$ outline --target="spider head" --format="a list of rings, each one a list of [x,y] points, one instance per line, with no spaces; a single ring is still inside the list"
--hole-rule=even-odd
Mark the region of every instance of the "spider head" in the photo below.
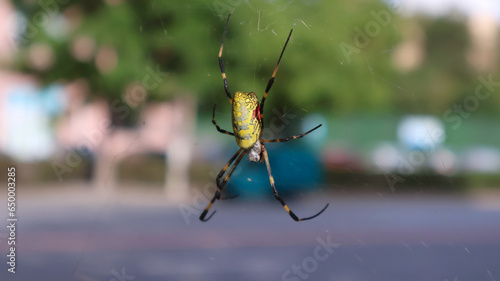
[[[236,101],[245,104],[259,104],[258,98],[254,92],[241,92],[239,91],[235,93],[234,97],[234,101]]]
[[[261,157],[261,146],[260,141],[257,141],[248,152],[247,156],[250,162],[259,162]]]

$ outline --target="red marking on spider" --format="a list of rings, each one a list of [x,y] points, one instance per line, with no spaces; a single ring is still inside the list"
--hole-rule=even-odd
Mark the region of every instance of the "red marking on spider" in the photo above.
[[[262,115],[261,117],[260,111],[260,107],[261,106],[257,105],[255,110],[254,110],[252,119],[255,118],[257,118],[260,122]]]

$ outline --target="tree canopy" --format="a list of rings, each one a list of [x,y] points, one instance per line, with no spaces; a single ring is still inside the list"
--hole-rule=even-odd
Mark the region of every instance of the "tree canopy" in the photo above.
[[[147,89],[149,101],[166,100],[178,95],[196,95],[201,111],[210,112],[213,103],[223,102],[225,96],[217,60],[217,56],[227,15],[232,13],[224,49],[223,57],[231,91],[253,91],[261,96],[270,77],[290,29],[294,29],[290,42],[284,55],[272,91],[280,100],[270,99],[270,103],[287,101],[291,103],[337,114],[360,112],[376,112],[393,113],[408,112],[440,114],[466,94],[470,94],[477,83],[477,74],[466,64],[465,55],[469,42],[464,22],[451,19],[434,19],[422,17],[402,18],[397,9],[377,1],[247,1],[241,0],[221,1],[168,1],[76,0],[26,1],[13,1],[24,18],[24,29],[17,39],[20,46],[16,63],[16,69],[37,75],[45,83],[63,82],[81,78],[87,80],[93,95],[110,100],[121,98],[131,83],[141,83],[154,70],[165,76],[154,86]],[[393,66],[393,58],[396,48],[408,36],[406,27],[417,24],[423,30],[425,55],[422,64],[413,70],[404,73]],[[46,68],[34,67],[29,54],[36,47],[47,46],[54,58]],[[483,111],[494,112],[500,101],[496,96],[492,105],[481,107]]]

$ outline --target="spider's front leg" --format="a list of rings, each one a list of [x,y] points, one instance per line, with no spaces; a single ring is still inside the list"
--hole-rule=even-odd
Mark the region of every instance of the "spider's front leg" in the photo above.
[[[223,80],[224,85],[224,89],[231,104],[232,104],[233,100],[232,101],[232,96],[229,90],[228,85],[227,79],[222,59],[222,55],[224,42],[227,32],[228,25],[231,14],[228,15],[223,35],[221,45],[218,56],[219,65],[221,72],[221,73]]]
[[[220,128],[216,122],[215,119],[215,112],[216,104],[214,104],[213,109],[212,119],[212,123],[216,128],[218,132],[232,136],[234,136],[234,133],[230,132]]]

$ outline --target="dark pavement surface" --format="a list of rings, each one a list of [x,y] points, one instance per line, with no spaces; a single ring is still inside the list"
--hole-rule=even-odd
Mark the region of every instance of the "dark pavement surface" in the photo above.
[[[333,196],[313,199],[301,198],[289,199],[289,206],[300,216],[309,216],[321,208],[326,201],[331,204],[324,214],[313,220],[299,223],[293,222],[277,201],[247,203],[242,200],[218,201],[214,206],[217,212],[210,222],[204,223],[197,221],[198,213],[184,217],[178,207],[147,202],[146,197],[137,198],[133,204],[109,200],[94,205],[61,196],[52,205],[43,197],[20,200],[18,215],[17,274],[7,273],[5,235],[1,237],[3,269],[0,273],[0,280],[97,280],[101,281],[206,280],[336,280],[354,281],[363,280],[453,281],[458,280],[485,281],[500,280],[500,200],[486,196],[486,201],[464,197],[451,196],[375,194],[370,196]]]

